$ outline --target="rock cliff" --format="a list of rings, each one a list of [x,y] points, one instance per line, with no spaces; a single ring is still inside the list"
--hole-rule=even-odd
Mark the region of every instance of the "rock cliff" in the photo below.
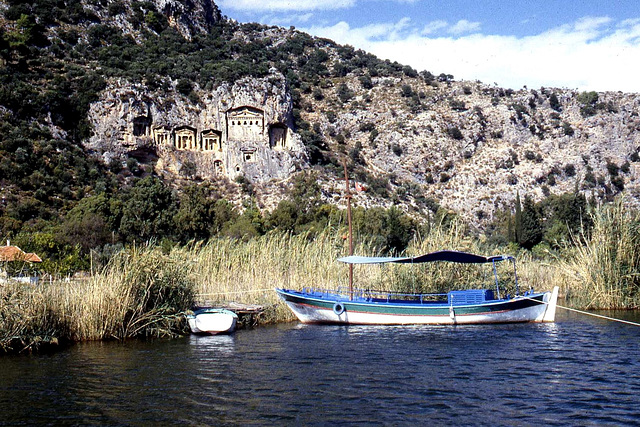
[[[436,77],[379,60],[372,65],[354,65],[353,57],[371,59],[364,54],[317,39],[285,53],[298,59],[284,78],[282,60],[269,57],[280,46],[303,37],[296,30],[247,25],[236,29],[232,40],[250,45],[260,42],[269,53],[266,60],[272,66],[267,77],[246,77],[230,83],[200,85],[194,82],[191,91],[182,91],[178,80],[165,77],[162,89],[152,88],[120,78],[112,78],[88,113],[95,134],[84,144],[108,162],[134,157],[144,162],[153,162],[157,171],[172,179],[211,179],[222,175],[232,179],[242,175],[255,184],[260,206],[270,208],[276,204],[282,193],[274,190],[274,181],[284,181],[296,172],[312,168],[318,172],[326,200],[338,200],[337,165],[346,157],[352,162],[360,188],[368,188],[356,198],[361,205],[399,205],[420,215],[431,215],[434,200],[480,227],[492,218],[496,211],[511,206],[518,191],[540,200],[551,194],[579,190],[599,201],[624,190],[630,203],[637,205],[640,198],[639,174],[640,122],[638,115],[640,95],[615,93],[586,94],[566,89],[541,88],[512,91],[479,82],[454,81],[448,76]],[[155,8],[188,40],[220,23],[221,13],[212,1],[155,0]],[[130,1],[122,1],[125,12],[94,8],[97,15],[137,38],[141,34],[130,14]],[[324,161],[318,161],[308,150],[320,151]],[[379,74],[380,67],[405,71]],[[318,74],[307,71],[313,60]],[[287,84],[297,75],[295,88]],[[148,14],[144,17],[146,24],[153,21]]]
[[[101,99],[90,106],[89,119],[95,132],[85,145],[88,149],[100,154],[106,162],[120,161],[125,165],[127,157],[134,157],[144,162],[153,161],[157,171],[165,174],[170,178],[191,178],[210,179],[223,176],[233,179],[241,175],[254,182],[285,178],[305,165],[305,152],[298,135],[292,131],[293,124],[291,116],[292,102],[283,76],[274,70],[272,75],[264,79],[244,79],[231,84],[224,84],[210,91],[195,87],[189,99],[175,90],[176,82],[172,82],[172,90],[150,90],[145,86],[114,79],[101,94]]]

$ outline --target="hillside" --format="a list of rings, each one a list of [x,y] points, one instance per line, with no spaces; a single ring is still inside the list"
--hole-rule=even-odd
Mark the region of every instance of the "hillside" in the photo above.
[[[194,215],[186,202],[168,201],[163,214],[150,212],[147,220],[136,217],[134,223],[152,221],[153,227],[125,228],[127,197],[143,177],[157,176],[174,191],[165,197],[183,200],[195,184],[207,188],[203,196],[213,203],[222,198],[241,210],[249,206],[268,214],[293,193],[301,195],[300,183],[309,177],[319,186],[316,203],[341,204],[342,164],[345,159],[360,188],[355,204],[365,207],[399,207],[416,219],[431,218],[440,211],[455,212],[480,231],[513,209],[516,194],[531,196],[535,201],[577,190],[588,199],[602,202],[623,191],[629,204],[637,205],[639,199],[640,123],[637,94],[581,92],[550,88],[508,90],[479,82],[457,81],[450,74],[437,76],[294,30],[234,22],[210,0],[100,1],[10,0],[0,3],[0,105],[1,123],[0,169],[3,236],[44,229],[70,219],[68,212],[100,216],[94,226],[109,235],[160,236],[175,225],[155,223],[158,215]],[[178,240],[203,235],[186,226]],[[203,211],[201,221],[213,215],[210,210]],[[108,199],[94,206],[100,194]]]

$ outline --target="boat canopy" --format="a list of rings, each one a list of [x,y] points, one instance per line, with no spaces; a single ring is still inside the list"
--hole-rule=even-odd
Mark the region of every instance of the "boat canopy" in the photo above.
[[[414,257],[378,257],[350,256],[339,258],[338,261],[351,264],[369,264],[396,263],[407,264],[433,262],[438,261],[446,261],[460,263],[490,263],[515,259],[511,256],[507,255],[502,255],[487,257],[474,254],[456,251],[443,250]]]

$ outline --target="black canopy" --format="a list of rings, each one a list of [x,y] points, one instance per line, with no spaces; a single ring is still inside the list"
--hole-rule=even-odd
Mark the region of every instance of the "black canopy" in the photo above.
[[[339,258],[338,261],[353,264],[367,264],[390,263],[422,263],[440,261],[446,261],[460,263],[487,263],[496,262],[513,259],[513,256],[502,255],[487,257],[479,255],[457,251],[444,250],[413,257],[376,257],[350,256]]]

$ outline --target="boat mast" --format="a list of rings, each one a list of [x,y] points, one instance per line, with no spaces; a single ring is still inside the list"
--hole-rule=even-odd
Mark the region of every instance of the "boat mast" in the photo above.
[[[346,187],[345,197],[347,201],[347,216],[348,228],[349,250],[349,256],[353,256],[353,241],[352,228],[351,205],[351,200],[352,196],[350,190],[349,180],[347,168],[347,164],[346,159],[343,163],[345,180],[345,189]],[[353,300],[353,264],[349,262],[349,291],[350,299]]]

